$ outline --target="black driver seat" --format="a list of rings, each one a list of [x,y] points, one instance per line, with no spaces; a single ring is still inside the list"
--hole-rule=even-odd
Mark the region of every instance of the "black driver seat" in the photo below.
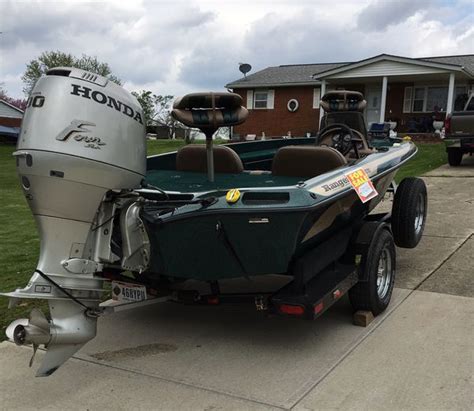
[[[347,164],[346,158],[338,151],[330,147],[304,146],[287,146],[279,149],[274,157],[272,165],[272,174],[278,176],[300,177],[305,178],[312,178],[330,171]]]

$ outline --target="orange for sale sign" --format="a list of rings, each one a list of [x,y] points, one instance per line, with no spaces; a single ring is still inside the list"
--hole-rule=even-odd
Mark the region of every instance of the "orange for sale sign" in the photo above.
[[[346,175],[350,183],[356,192],[363,203],[364,203],[377,196],[378,194],[372,182],[364,169],[359,169],[355,171]]]

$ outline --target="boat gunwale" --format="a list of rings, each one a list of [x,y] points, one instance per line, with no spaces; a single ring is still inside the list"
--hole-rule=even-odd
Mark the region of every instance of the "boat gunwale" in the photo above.
[[[233,214],[258,213],[290,213],[311,211],[332,202],[336,201],[349,193],[353,188],[349,185],[341,191],[332,195],[327,196],[316,194],[320,201],[315,200],[314,204],[306,206],[292,206],[287,203],[279,207],[269,206],[265,206],[241,205],[237,208],[207,207],[168,216],[162,216],[165,218],[160,218],[161,223],[165,224],[176,221],[201,216]],[[406,142],[415,150],[407,152],[408,156],[395,165],[387,169],[380,173],[370,176],[371,180],[376,181],[399,168],[416,155],[418,149],[415,144],[411,142]],[[300,185],[266,188],[242,189],[241,192],[256,191],[281,191],[282,189],[291,190],[299,190],[303,189],[311,193],[310,188],[316,187],[316,184],[304,185]],[[217,191],[206,191],[208,192],[188,193],[186,194],[194,194],[196,198],[215,193]],[[323,176],[317,176],[304,182],[313,180]],[[358,169],[357,164],[348,168]],[[341,173],[340,176],[345,176],[346,173]],[[324,181],[326,180],[318,181],[318,185]],[[224,192],[228,190],[220,190]],[[336,175],[330,177],[338,176]]]

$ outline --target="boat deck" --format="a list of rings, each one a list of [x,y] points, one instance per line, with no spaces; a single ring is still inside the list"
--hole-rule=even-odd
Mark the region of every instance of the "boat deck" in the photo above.
[[[216,173],[214,182],[209,182],[206,174],[202,173],[171,170],[148,170],[146,178],[146,182],[163,190],[168,191],[176,191],[186,193],[204,191],[211,191],[226,190],[234,188],[265,187],[272,187],[296,185],[299,182],[305,179],[301,177],[272,176],[272,174],[264,173],[260,174],[252,173],[228,174]]]

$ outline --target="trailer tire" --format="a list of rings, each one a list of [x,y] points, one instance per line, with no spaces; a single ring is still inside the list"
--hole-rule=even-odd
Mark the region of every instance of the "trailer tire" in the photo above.
[[[460,149],[453,148],[447,150],[448,156],[448,161],[449,165],[455,167],[460,165],[462,161],[463,153]]]
[[[361,268],[363,272],[361,276],[364,280],[359,282],[349,290],[349,299],[354,310],[371,311],[375,316],[383,312],[389,305],[394,285],[395,278],[396,252],[393,237],[388,229],[381,229],[374,237],[366,253],[362,258]]]
[[[425,225],[427,209],[427,193],[426,186],[423,180],[413,177],[403,179],[396,191],[392,208],[391,224],[394,240],[396,245],[403,248],[415,248],[421,239]]]

